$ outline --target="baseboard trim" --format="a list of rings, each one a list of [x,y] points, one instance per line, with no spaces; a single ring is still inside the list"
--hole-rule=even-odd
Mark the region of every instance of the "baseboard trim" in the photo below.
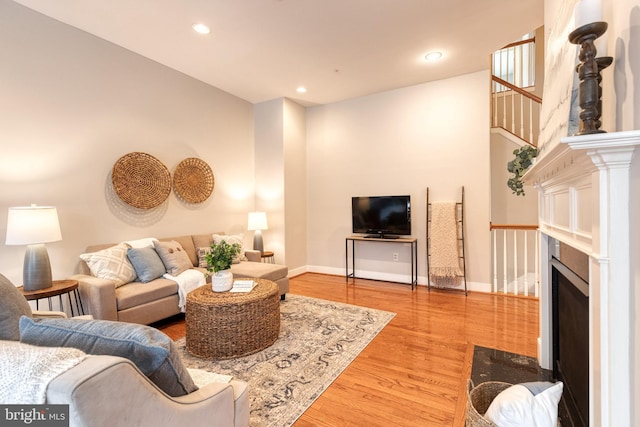
[[[409,275],[392,274],[376,271],[358,271],[358,278],[409,284],[411,279]],[[345,273],[344,268],[339,268],[322,266],[309,265],[289,271],[289,278],[306,272],[324,274],[344,277]],[[473,282],[467,281],[467,289],[471,291],[488,293],[492,293],[492,287],[490,283]],[[418,276],[418,286],[427,286],[427,281],[425,276]],[[464,284],[461,284],[448,288],[457,290],[464,291]],[[432,284],[432,287],[438,288]]]

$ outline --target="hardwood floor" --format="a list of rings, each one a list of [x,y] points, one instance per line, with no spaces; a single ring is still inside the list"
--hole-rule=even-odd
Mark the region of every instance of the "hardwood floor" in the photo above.
[[[514,297],[470,292],[467,298],[457,291],[428,290],[422,286],[412,292],[409,285],[358,279],[346,285],[344,277],[307,273],[291,279],[291,293],[395,312],[396,316],[354,361],[296,422],[295,427],[320,426],[441,426],[461,425],[464,415],[461,405],[456,413],[458,399],[465,401],[465,384],[470,372],[470,358],[474,344],[535,357],[538,332],[538,301],[532,298]],[[178,319],[158,327],[174,339],[184,336],[184,321]]]

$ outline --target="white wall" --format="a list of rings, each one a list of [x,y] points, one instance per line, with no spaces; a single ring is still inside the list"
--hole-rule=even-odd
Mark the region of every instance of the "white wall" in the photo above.
[[[263,231],[264,250],[273,251],[276,263],[285,263],[285,231],[284,192],[284,148],[283,144],[284,132],[284,120],[283,99],[281,98],[254,105],[255,115],[255,156],[256,210],[267,212],[268,230]]]
[[[166,236],[214,231],[246,232],[246,213],[254,208],[254,161],[253,106],[245,101],[81,31],[53,20],[9,1],[0,3],[0,50],[2,58],[0,69],[0,193],[0,239],[5,240],[7,207],[33,203],[54,205],[58,208],[63,241],[48,244],[54,278],[64,278],[75,271],[79,255],[87,245],[147,236]],[[139,211],[124,205],[110,188],[110,170],[120,156],[134,151],[144,151],[156,157],[172,172],[180,161],[188,157],[199,157],[211,166],[216,181],[212,196],[200,205],[185,205],[172,193],[164,204],[150,211]],[[0,271],[17,284],[21,282],[24,247],[0,244]]]
[[[306,262],[306,145],[305,108],[288,99],[280,98],[255,105],[256,153],[256,208],[267,213],[269,229],[263,232],[265,250],[273,251],[276,263],[287,264],[291,274],[304,273]]]
[[[285,198],[285,233],[286,263],[292,273],[297,274],[304,272],[307,262],[307,189],[306,132],[306,109],[288,99],[284,99],[284,125],[285,129],[284,136]]]
[[[411,194],[412,204],[412,234],[419,239],[419,273],[423,284],[426,271],[425,256],[426,188],[430,187],[431,201],[456,200],[463,184],[466,197],[466,234],[468,281],[489,284],[489,212],[490,208],[488,70],[449,79],[390,91],[328,105],[308,108],[307,118],[308,240],[308,264],[312,270],[344,275],[344,238],[351,234],[351,196]],[[409,247],[399,248],[394,244],[365,243],[359,246],[358,274],[385,278],[387,274],[393,277],[404,276],[408,282],[409,270]],[[392,262],[392,252],[399,252],[400,262]]]
[[[608,132],[640,129],[640,54],[640,0],[603,0],[603,15],[609,26],[599,45],[598,56],[611,56],[615,59],[613,65],[602,72],[603,107],[602,128]]]

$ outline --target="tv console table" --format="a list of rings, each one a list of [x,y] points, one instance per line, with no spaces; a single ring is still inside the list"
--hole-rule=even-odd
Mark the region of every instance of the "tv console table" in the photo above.
[[[417,286],[418,277],[417,264],[417,238],[407,237],[409,238],[374,238],[354,235],[346,237],[345,242],[345,278],[348,283],[349,278],[357,278],[355,275],[355,262],[356,254],[355,249],[356,247],[355,242],[373,242],[396,243],[409,243],[411,246],[411,281],[410,283],[412,290]],[[349,242],[351,242],[351,273],[349,273]]]

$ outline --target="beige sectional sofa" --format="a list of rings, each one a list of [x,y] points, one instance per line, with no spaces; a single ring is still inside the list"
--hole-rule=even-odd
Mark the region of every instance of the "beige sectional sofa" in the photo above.
[[[79,289],[86,315],[91,314],[95,319],[115,320],[143,324],[149,324],[180,313],[177,282],[161,277],[146,283],[134,281],[119,286],[112,280],[93,276],[86,262],[80,261],[80,273],[69,277],[79,282]],[[271,280],[278,284],[283,301],[289,289],[288,268],[284,265],[262,263],[259,251],[245,250],[246,260],[232,265],[231,270],[235,277],[260,278]],[[211,233],[209,234],[189,235],[157,239],[162,242],[176,241],[181,245],[191,261],[191,267],[205,273],[206,269],[198,267],[199,263],[197,249],[211,246],[213,235],[222,233]],[[114,246],[114,244],[91,245],[86,249],[86,253],[94,253]]]

